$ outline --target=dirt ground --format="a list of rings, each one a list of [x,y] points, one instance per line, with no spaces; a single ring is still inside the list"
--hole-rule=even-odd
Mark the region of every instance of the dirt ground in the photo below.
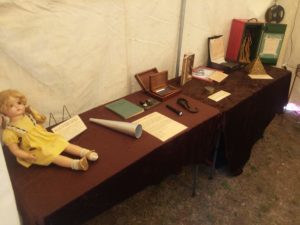
[[[184,168],[182,172],[175,176],[170,176],[158,185],[149,187],[126,200],[85,223],[85,225],[207,225],[295,225],[300,224],[300,115],[296,116],[292,114],[285,113],[284,115],[276,116],[265,131],[264,138],[258,141],[253,148],[251,157],[240,176],[234,177],[229,176],[224,167],[217,170],[214,179],[208,180],[208,170],[207,166],[202,166],[199,173],[197,193],[196,197],[191,197],[192,168],[189,166]]]

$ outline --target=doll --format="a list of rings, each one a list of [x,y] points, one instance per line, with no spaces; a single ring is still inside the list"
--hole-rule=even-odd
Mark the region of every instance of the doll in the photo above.
[[[10,120],[5,125],[5,119],[0,117],[0,124],[3,128],[2,141],[8,148],[12,154],[16,156],[18,162],[25,167],[28,168],[33,164],[45,166],[49,165],[52,163],[62,167],[85,171],[88,169],[89,165],[88,161],[96,161],[98,158],[98,154],[93,150],[89,150],[76,145],[71,144],[62,137],[60,135],[49,132],[40,125],[45,121],[46,117],[40,114],[27,105],[26,97],[18,91],[11,89],[0,92],[0,112]],[[60,154],[64,152],[78,157],[78,159],[74,159]]]

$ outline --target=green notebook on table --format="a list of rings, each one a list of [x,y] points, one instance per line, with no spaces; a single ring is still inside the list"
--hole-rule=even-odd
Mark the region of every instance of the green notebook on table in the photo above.
[[[105,105],[105,107],[122,117],[123,119],[127,119],[143,112],[144,112],[144,109],[141,107],[125,99],[120,99],[118,100],[113,102]]]

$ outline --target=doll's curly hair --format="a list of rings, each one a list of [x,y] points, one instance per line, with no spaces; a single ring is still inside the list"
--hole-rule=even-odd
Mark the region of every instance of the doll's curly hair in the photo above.
[[[10,89],[8,89],[0,92],[0,113],[5,114],[4,112],[7,110],[10,104],[10,97],[13,97],[19,99],[20,102],[26,106],[26,107],[25,110],[28,113],[32,114],[32,115],[36,120],[39,123],[43,123],[46,119],[47,118],[43,115],[37,113],[28,106],[25,105],[27,104],[27,99],[24,94],[16,90]]]
[[[27,104],[27,100],[25,96],[17,90],[9,89],[0,92],[0,112],[4,114],[4,110],[5,112],[8,108],[10,103],[10,97],[18,98],[21,102],[21,103],[25,105]]]

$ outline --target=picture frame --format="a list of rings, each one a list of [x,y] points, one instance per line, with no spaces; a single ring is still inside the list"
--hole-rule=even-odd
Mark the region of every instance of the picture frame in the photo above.
[[[194,61],[195,55],[194,53],[187,53],[189,54],[184,54],[182,66],[182,70],[180,84],[182,86],[187,82],[192,79],[192,74]]]

